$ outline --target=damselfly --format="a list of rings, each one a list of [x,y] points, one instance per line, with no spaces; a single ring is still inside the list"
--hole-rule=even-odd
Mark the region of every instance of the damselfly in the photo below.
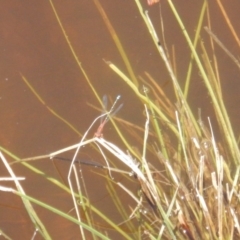
[[[97,162],[90,160],[79,159],[75,159],[74,163],[75,163],[92,167],[100,169],[105,169],[109,171],[109,170],[115,172],[129,175],[130,177],[132,174],[132,173],[128,171],[123,170],[116,168],[112,168],[108,166],[106,166]],[[55,156],[51,158],[53,159],[62,161],[71,162],[72,160],[72,159],[64,157]]]
[[[105,125],[108,121],[110,116],[111,117],[112,117],[122,108],[123,104],[120,104],[116,109],[115,107],[117,103],[121,96],[119,95],[118,95],[111,108],[108,113],[107,110],[107,97],[105,94],[103,97],[103,111],[106,112],[106,115],[101,118],[101,122],[95,134],[93,135],[96,137],[102,137],[102,132]]]
[[[102,169],[106,168],[105,166],[96,162],[94,162],[90,160],[86,160],[80,159],[82,160],[77,159],[76,158],[74,162],[77,163],[85,165],[92,166],[96,168],[102,168]],[[53,159],[55,159],[65,161],[70,162],[73,161],[69,158],[62,157],[56,156],[54,156]]]

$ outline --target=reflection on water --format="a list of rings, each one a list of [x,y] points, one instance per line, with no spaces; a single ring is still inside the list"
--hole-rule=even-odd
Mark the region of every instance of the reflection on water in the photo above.
[[[72,56],[50,6],[47,1],[40,1],[32,3],[28,1],[5,1],[0,11],[2,19],[0,23],[1,31],[0,78],[0,145],[11,151],[21,158],[45,154],[78,142],[81,138],[50,113],[45,106],[38,101],[21,79],[20,72],[26,77],[48,105],[77,128],[83,134],[92,121],[99,113],[87,106],[87,102],[97,104],[84,78]],[[137,124],[143,123],[145,118],[142,114],[143,107],[138,103],[134,104],[135,98],[129,90],[107,66],[101,59],[110,60],[124,70],[125,68],[104,24],[92,1],[66,2],[56,3],[56,8],[68,35],[84,68],[101,95],[108,94],[113,98],[121,93],[124,104],[124,109],[120,115]],[[139,15],[133,1],[115,1],[105,0],[102,4],[123,43],[137,76],[148,70],[161,85],[168,79],[168,75],[165,71],[151,41]],[[0,218],[1,229],[7,233],[15,240],[20,234],[22,239],[28,239],[32,236],[34,229],[19,199],[9,194],[2,194],[0,206],[3,213]],[[32,173],[19,164],[15,164],[13,168],[18,175],[26,176],[27,180],[23,185],[26,191],[33,196],[68,212],[72,210],[72,202],[68,194],[45,181],[42,177]],[[236,68],[232,66],[226,56],[221,58],[223,52],[216,50],[219,55],[219,66],[221,78],[227,80],[222,83],[227,106],[229,106],[229,114],[238,135],[239,129],[238,123],[239,113],[237,106],[239,87],[239,73]],[[186,49],[182,35],[172,17],[166,1],[160,1],[162,5],[162,11],[165,27],[165,36],[170,48],[173,43],[176,49],[177,73],[181,80],[185,77],[189,56],[185,55]],[[114,206],[105,187],[104,178],[97,175],[108,174],[104,171],[83,167],[83,172],[90,199],[101,209],[121,222],[122,218],[114,215]],[[37,211],[47,226],[54,239],[76,239],[79,229],[73,224],[53,214],[49,217],[49,212],[36,206]],[[208,102],[208,96],[202,93],[203,85],[199,74],[194,73],[196,80],[192,84],[189,98],[193,106],[202,108],[203,116],[212,116],[212,109]],[[228,33],[223,33],[225,27],[215,5],[211,3],[212,24],[217,34],[235,56],[239,55],[239,50]],[[43,171],[46,175],[54,177],[65,183],[69,164],[58,162],[54,165],[51,161],[42,160],[31,163]],[[186,20],[187,28],[194,31],[202,1],[196,1],[180,3],[176,1],[177,8]],[[238,1],[232,1],[227,4],[235,27],[239,29],[238,13],[239,5]],[[158,3],[149,9],[154,22],[160,28]],[[106,128],[106,136],[114,139],[114,131],[110,126]],[[93,150],[88,148],[88,155],[92,160],[98,159]],[[102,226],[99,221],[99,228],[112,229],[108,226]],[[171,94],[170,86],[166,86],[166,93]],[[137,192],[138,184],[133,181],[133,187]],[[1,163],[0,172],[5,172],[4,167]],[[122,193],[122,199],[131,200]],[[35,239],[41,239],[38,235]]]

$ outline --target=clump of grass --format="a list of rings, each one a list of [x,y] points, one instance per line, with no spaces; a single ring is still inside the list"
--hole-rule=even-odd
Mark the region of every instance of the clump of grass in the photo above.
[[[239,199],[237,182],[239,178],[239,150],[222,97],[221,86],[217,69],[217,58],[211,65],[210,57],[205,48],[204,44],[200,42],[202,52],[198,53],[196,48],[202,27],[203,18],[207,10],[207,1],[203,1],[202,9],[194,42],[192,42],[184,25],[172,2],[168,2],[182,30],[194,60],[197,65],[211,99],[222,138],[220,142],[216,142],[210,119],[205,124],[200,115],[195,118],[187,102],[188,82],[191,75],[191,62],[189,66],[187,84],[184,94],[181,90],[170,61],[167,56],[166,51],[160,42],[148,15],[141,7],[140,2],[136,1],[137,5],[169,74],[175,91],[177,102],[174,107],[165,95],[163,91],[147,72],[143,84],[149,82],[148,87],[155,90],[144,94],[140,93],[136,85],[111,62],[108,66],[122,78],[133,91],[148,107],[152,115],[151,119],[152,127],[158,141],[157,147],[150,146],[144,141],[144,148],[155,153],[159,160],[165,167],[165,173],[157,177],[164,179],[164,183],[159,184],[154,180],[157,174],[152,174],[145,161],[145,152],[141,158],[142,170],[146,175],[152,189],[157,189],[153,194],[154,204],[158,210],[159,216],[152,220],[151,228],[144,230],[154,239],[164,238],[169,239],[233,239],[240,235],[239,221],[239,210],[237,206]],[[169,136],[165,137],[161,130],[165,124],[169,130]],[[171,139],[171,146],[168,145],[167,139]],[[216,40],[211,33],[211,40]],[[238,62],[234,58],[234,63]]]
[[[204,0],[194,43],[190,38],[180,17],[171,1],[168,2],[182,30],[194,60],[197,65],[212,101],[222,138],[218,144],[215,138],[210,119],[205,123],[200,116],[194,117],[186,99],[188,89],[184,94],[180,87],[171,64],[167,56],[166,51],[160,42],[148,14],[141,7],[140,2],[136,1],[137,5],[169,74],[175,91],[177,102],[175,106],[169,102],[163,91],[147,72],[145,83],[149,82],[148,87],[155,90],[144,94],[140,93],[136,85],[120,70],[113,63],[109,63],[109,67],[119,75],[133,91],[147,106],[152,115],[151,120],[151,126],[158,141],[157,147],[150,146],[144,140],[144,148],[154,153],[165,167],[165,173],[157,177],[164,179],[164,183],[159,184],[154,180],[157,174],[152,174],[145,160],[145,150],[141,158],[142,170],[145,174],[151,189],[155,189],[155,192],[148,190],[152,193],[151,204],[157,208],[158,215],[155,219],[151,219],[152,223],[151,228],[145,229],[145,234],[148,233],[151,238],[156,239],[164,238],[169,239],[233,239],[239,236],[240,231],[238,219],[239,211],[237,204],[239,200],[238,190],[239,168],[239,150],[222,97],[221,86],[217,69],[217,58],[212,65],[204,45],[200,41],[202,53],[197,53],[196,48],[200,36],[199,31],[202,27],[203,17],[207,10],[207,1]],[[165,124],[169,130],[169,137],[164,136],[161,130]],[[171,139],[172,146],[167,145],[167,138]],[[191,63],[187,75],[191,77]],[[216,41],[211,33],[210,37]],[[234,63],[238,62],[234,58]]]
[[[108,239],[106,231],[100,228],[96,229],[94,216],[97,215],[124,239],[236,239],[240,236],[239,213],[239,199],[238,188],[240,155],[237,142],[222,98],[222,94],[214,48],[212,53],[214,61],[210,61],[210,53],[206,51],[204,44],[199,40],[204,18],[209,19],[207,1],[203,1],[202,7],[194,40],[191,40],[179,15],[172,1],[168,0],[169,5],[185,37],[192,56],[190,61],[184,91],[180,86],[168,56],[165,44],[161,44],[148,14],[144,12],[139,1],[135,0],[136,4],[164,64],[169,74],[175,95],[176,103],[172,103],[161,88],[152,77],[150,73],[146,73],[138,80],[133,71],[130,63],[113,27],[98,0],[94,1],[106,24],[127,67],[128,73],[123,73],[113,62],[105,61],[108,65],[127,85],[143,104],[145,108],[146,120],[145,126],[142,126],[144,134],[132,128],[130,133],[136,138],[143,147],[141,154],[128,143],[126,135],[129,130],[128,123],[122,123],[123,128],[119,128],[120,120],[112,121],[118,135],[128,149],[127,153],[114,144],[99,136],[88,139],[89,130],[98,118],[89,127],[78,144],[66,148],[47,155],[28,159],[52,158],[66,151],[76,149],[69,171],[68,179],[69,189],[62,185],[54,179],[48,179],[72,195],[76,217],[71,217],[54,208],[32,199],[23,192],[14,192],[30,202],[32,201],[69,220],[78,225],[80,233],[82,239],[87,239],[85,232],[89,230],[93,239]],[[123,224],[117,223],[93,206],[87,196],[87,189],[84,189],[84,181],[79,182],[79,175],[74,164],[78,153],[85,144],[94,144],[95,148],[100,151],[107,163],[105,167],[108,171],[103,176],[107,181],[107,187],[118,212],[124,220]],[[187,100],[192,71],[193,60],[197,66],[212,102],[221,137],[221,142],[216,140],[210,118],[199,115],[194,116]],[[127,166],[132,176],[124,172],[123,176],[129,181],[137,181],[141,189],[138,194],[121,183],[115,181],[111,176],[114,163],[105,156],[104,152],[109,153]],[[97,92],[80,64],[51,1],[50,1],[65,37],[73,54],[96,97],[101,102]],[[135,204],[127,204],[118,198],[117,189],[121,189],[127,193]],[[40,228],[41,233],[46,239],[50,238],[44,227]],[[27,208],[35,223],[35,212],[28,206]],[[208,25],[210,40],[216,40]],[[39,174],[38,170],[24,162],[23,164]],[[39,95],[31,89],[41,102],[46,105]],[[150,157],[158,160],[156,164],[151,163]],[[228,56],[237,61],[228,51]],[[127,224],[127,231],[121,225]],[[54,115],[58,116],[54,111],[48,108]],[[226,22],[230,21],[225,13]],[[81,203],[81,210],[78,204],[78,199]],[[142,84],[143,91],[138,90]],[[201,45],[198,53],[197,45]],[[85,220],[81,219],[84,213]],[[23,76],[24,82],[28,82]]]

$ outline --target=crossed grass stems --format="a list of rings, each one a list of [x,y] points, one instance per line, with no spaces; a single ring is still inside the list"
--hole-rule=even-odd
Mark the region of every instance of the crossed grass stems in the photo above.
[[[119,130],[118,123],[123,120],[111,120],[118,135],[128,149],[127,153],[111,142],[102,137],[87,138],[89,131],[102,115],[95,119],[78,144],[63,149],[47,155],[22,160],[14,156],[5,149],[1,148],[1,150],[34,171],[40,173],[25,161],[32,159],[53,158],[64,152],[75,149],[75,153],[70,165],[68,175],[68,182],[69,188],[60,184],[54,179],[48,179],[71,194],[77,219],[26,195],[19,182],[10,167],[6,165],[15,181],[18,191],[2,188],[2,191],[11,191],[21,196],[27,211],[39,232],[47,239],[51,239],[50,235],[32,207],[31,202],[36,203],[68,219],[79,225],[81,238],[86,239],[86,230],[92,234],[93,239],[109,239],[104,231],[94,226],[94,218],[91,213],[97,214],[125,239],[233,239],[240,236],[239,215],[239,163],[240,159],[238,146],[223,101],[217,61],[215,54],[215,43],[222,48],[238,67],[238,61],[211,31],[210,17],[206,0],[203,3],[194,40],[190,39],[181,19],[171,0],[168,2],[190,48],[192,57],[190,61],[184,92],[180,87],[168,55],[164,38],[161,45],[147,12],[144,12],[139,1],[135,1],[141,15],[147,27],[172,81],[177,103],[173,105],[161,88],[148,72],[140,79],[144,87],[143,93],[139,91],[138,82],[115,31],[98,0],[93,0],[111,34],[127,68],[129,77],[120,70],[111,62],[106,62],[109,66],[132,90],[144,105],[146,120],[143,137],[137,129],[131,132],[143,146],[142,154],[137,153],[128,143],[123,130]],[[79,174],[74,164],[81,147],[88,144],[95,144],[105,160],[109,178],[105,176],[110,187],[110,193],[118,211],[127,222],[129,232],[119,226],[88,202],[87,197],[82,194],[83,187],[79,181]],[[212,102],[222,139],[220,143],[215,140],[213,129],[209,117],[206,124],[202,119],[201,114],[195,119],[186,99],[188,94],[190,81],[193,69],[193,61],[195,61]],[[103,151],[109,152],[130,169],[125,175],[128,179],[131,171],[139,182],[142,192],[139,196],[120,183],[116,183],[112,178],[112,171],[116,170],[111,165]],[[50,1],[54,13],[76,61],[97,99],[101,102],[100,98],[79,61],[66,33],[52,1]],[[213,63],[211,63],[209,54],[200,39],[200,33],[205,17],[208,22],[207,30],[209,34],[212,48]],[[134,207],[126,206],[117,199],[116,189],[111,186],[117,186],[126,192],[136,203]],[[68,125],[72,130],[77,131],[74,127],[44,103],[42,99],[23,75],[22,78],[39,100],[46,105],[48,110]],[[160,171],[147,161],[149,154],[155,155],[162,167]],[[234,29],[220,1],[217,2],[233,35],[236,36]],[[81,201],[81,208],[86,216],[84,222],[81,216],[77,200]],[[144,214],[142,210],[147,204],[153,209]],[[131,219],[137,219],[141,224],[135,225]],[[129,123],[125,123],[125,132],[129,131]],[[197,44],[200,45],[201,53],[196,52]]]

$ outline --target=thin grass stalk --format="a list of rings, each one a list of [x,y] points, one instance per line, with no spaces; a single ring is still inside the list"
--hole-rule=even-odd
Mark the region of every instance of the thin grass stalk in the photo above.
[[[82,173],[82,171],[81,169],[77,171],[75,166],[73,166],[74,174],[76,181],[78,193],[78,196],[76,196],[80,199],[78,201],[81,206],[82,209],[87,223],[89,227],[93,228],[93,219],[91,215],[91,209],[89,206],[89,202],[87,201],[85,201],[85,198],[82,193],[81,186],[79,179],[83,180],[81,182],[83,186],[84,191],[86,195],[86,199],[88,199],[89,199],[85,183]],[[81,228],[82,235],[83,233],[82,239],[86,239],[85,233],[83,228],[81,226],[82,230]],[[96,239],[96,237],[93,233],[92,235],[92,239]],[[78,176],[78,172],[80,172],[80,177]]]
[[[15,180],[15,178],[9,177],[0,177],[0,181],[11,181]],[[16,177],[16,180],[21,181],[27,179],[24,177]]]
[[[148,96],[147,91],[145,91],[145,95],[148,100],[148,104],[152,114],[153,118],[153,125],[155,129],[158,139],[161,149],[162,152],[166,160],[167,158],[168,160],[168,154],[166,149],[165,142],[164,142],[161,129],[159,125],[156,116],[155,118],[155,114],[154,109],[153,109],[151,104],[149,104],[150,101]],[[148,116],[148,113],[147,114]],[[145,144],[145,141],[144,142]]]
[[[84,215],[86,219],[87,224],[91,227],[93,227],[92,222],[93,224],[93,218],[91,214],[92,212],[90,207],[89,210],[91,211],[88,211],[89,204],[88,200],[86,203],[85,198],[82,193],[83,192],[81,189],[81,185],[79,181],[78,173],[79,171],[80,179],[82,180],[81,182],[83,186],[83,189],[86,195],[86,199],[89,199],[87,190],[86,186],[82,172],[81,164],[79,164],[80,170],[79,168],[77,172],[75,165],[74,168],[74,173],[77,185],[78,193],[79,202],[81,205],[82,210],[83,208]],[[97,239],[96,238],[93,234],[92,237],[93,239]]]
[[[204,1],[202,6],[201,11],[198,22],[194,39],[193,44],[193,45],[196,50],[197,46],[200,36],[200,34],[202,27],[207,8],[207,1]],[[186,100],[187,98],[189,89],[190,81],[192,73],[193,63],[193,55],[191,52],[191,55],[187,72],[187,74],[184,89],[184,96]]]
[[[235,212],[233,208],[230,208],[230,212],[233,217],[234,225],[232,225],[232,233],[234,230],[234,228],[236,228],[238,232],[239,235],[240,233],[240,227],[238,217]],[[234,237],[230,238],[233,239],[233,238]]]
[[[135,75],[130,62],[118,36],[114,28],[108,18],[106,14],[99,1],[100,0],[94,0],[94,2],[100,14],[103,19],[105,24],[108,29],[113,40],[122,58],[130,76],[130,77],[135,85],[138,86],[138,81]]]
[[[146,156],[147,142],[149,130],[149,115],[148,110],[145,104],[146,119],[145,128],[144,138],[143,141],[143,145],[142,162],[143,172],[146,172],[147,178],[148,181],[151,186],[152,192],[152,197],[153,197],[155,202],[158,202],[159,200],[157,195],[156,184],[154,182],[151,172],[149,168],[149,166],[146,160]],[[154,203],[153,203],[154,205],[156,204]]]
[[[74,164],[72,168],[73,170],[73,176],[74,176],[77,187],[78,192],[78,196],[83,206],[83,209],[85,209],[84,202],[82,201],[83,199],[81,192],[81,188],[80,186],[78,173],[77,173],[75,165]],[[81,237],[81,239],[86,240],[86,238],[84,230],[82,226],[80,224],[79,226]],[[79,215],[78,206],[76,212],[77,213],[77,217],[80,223],[81,221],[82,223],[82,218],[80,214]],[[72,195],[74,199],[75,200],[76,200],[74,192],[73,191]],[[72,185],[68,185],[70,186],[70,189],[72,189]],[[74,203],[75,208],[76,210],[75,201]]]
[[[218,236],[220,240],[224,239],[223,236],[223,219],[224,221],[223,213],[224,209],[223,202],[223,189],[222,185],[223,179],[223,160],[222,156],[219,156],[218,163],[218,195],[217,193],[218,199]]]
[[[171,80],[172,79],[175,90],[176,88],[177,93],[176,95],[182,99],[180,100],[184,100],[184,97],[181,89],[179,85],[173,69],[169,60],[165,52],[160,43],[159,39],[151,21],[150,16],[149,18],[148,12],[145,12],[146,17],[146,21],[149,23],[147,25],[150,30],[151,35],[153,39],[153,40],[156,44],[158,52],[159,52],[162,59],[165,64],[167,70],[170,75]]]
[[[180,141],[182,148],[184,156],[184,158],[187,168],[188,173],[190,170],[189,160],[188,157],[185,145],[186,143],[184,139],[183,133],[182,131],[182,127],[180,126],[180,122],[178,114],[177,110],[175,113],[176,115],[177,123],[179,134]]]
[[[215,157],[216,164],[217,170],[217,197],[218,215],[218,234],[219,240],[222,240],[223,238],[223,222],[222,224],[223,218],[223,191],[222,187],[223,177],[223,161],[222,156],[219,155],[219,152],[217,148],[213,132],[210,120],[209,121],[209,122],[212,138],[213,149]]]
[[[223,50],[236,65],[240,70],[240,63],[238,59],[227,49],[224,45],[217,37],[208,27],[204,27],[204,28],[211,38],[212,39],[213,39],[216,44]]]
[[[204,178],[204,174],[205,160],[205,156],[203,155],[200,156],[199,169],[199,182],[198,186],[199,192],[202,196],[203,194],[203,190],[204,180],[203,182]]]
[[[110,194],[111,198],[113,202],[116,207],[116,208],[114,211],[118,212],[122,217],[122,219],[126,219],[127,220],[116,225],[120,226],[119,227],[124,224],[126,223],[126,224],[128,231],[125,232],[131,232],[133,233],[128,236],[134,239],[135,239],[134,236],[136,237],[134,232],[136,231],[135,227],[132,222],[130,217],[129,216],[126,211],[126,208],[123,207],[123,201],[122,203],[119,197],[118,196],[118,192],[117,194],[116,190],[110,182],[107,182],[111,184],[109,184],[106,186],[107,190]],[[117,183],[118,185],[122,187],[124,191],[127,191],[127,189],[123,187],[123,185],[119,183]],[[132,194],[131,194],[132,196],[134,195]],[[135,199],[136,201],[136,198]]]
[[[123,209],[122,203],[119,197],[118,196],[118,192],[115,190],[118,190],[114,186],[110,180],[109,180],[106,187],[108,192],[109,192],[110,195],[113,202],[116,207],[117,212],[121,215],[123,219],[128,219],[128,215],[125,209],[124,207]],[[132,228],[133,230],[133,226],[132,224]]]
[[[141,206],[142,202],[142,201],[137,198],[131,191],[131,190],[124,186],[122,183],[118,182],[117,181],[117,185],[122,189],[130,196],[131,196],[131,197],[137,204],[136,210],[137,209]],[[135,215],[132,213],[131,214],[129,218],[130,219]],[[136,212],[135,209],[134,212]]]
[[[221,86],[220,82],[220,78],[219,71],[218,62],[215,52],[215,45],[212,38],[210,38],[210,45],[212,49],[212,53],[213,61],[216,77],[219,82],[218,81],[219,89],[221,89],[220,84]],[[210,10],[208,6],[207,11],[207,20],[208,24],[207,25],[210,30],[212,28],[211,25]],[[221,94],[222,96],[222,91]]]
[[[232,34],[239,47],[240,47],[240,40],[232,24],[231,23],[231,22],[226,11],[221,2],[221,0],[216,0],[219,7],[228,26],[230,30],[230,31]]]
[[[72,44],[66,32],[59,16],[58,15],[58,14],[52,0],[49,0],[49,2],[53,11],[57,21],[59,25],[64,37],[71,52],[80,70],[83,74],[87,82],[94,94],[100,104],[102,104],[102,103],[101,99],[93,85],[87,75],[83,67],[82,66],[81,62],[80,62]]]
[[[149,104],[150,100],[154,104],[159,108],[163,110],[161,111],[165,113],[163,114],[171,118],[172,118],[172,112],[174,108],[173,106],[166,106],[168,105],[164,102],[165,100],[164,98],[167,96],[161,96],[161,93],[158,92],[153,89],[150,85],[150,84],[145,81],[143,81],[144,83],[144,88],[148,89],[154,97],[149,97],[148,94],[145,94],[148,100],[148,105],[150,109],[151,113],[151,120],[157,120],[161,120],[164,126],[164,121],[162,121],[155,112],[151,104]],[[150,99],[154,99],[153,98],[155,99],[155,101]],[[154,126],[154,122],[152,121],[153,123]]]
[[[168,116],[172,118],[173,119],[175,119],[175,117],[173,113],[173,109],[175,108],[173,104],[171,103],[169,99],[166,95],[163,89],[163,87],[159,87],[161,86],[155,81],[154,80],[149,73],[145,72],[146,75],[148,79],[148,81],[144,81],[144,84],[147,84],[148,87],[150,87],[152,92],[156,99],[160,102],[162,107],[167,111]]]
[[[26,78],[26,77],[21,74],[21,77],[22,79],[38,100],[39,100],[41,104],[45,106],[50,112],[52,114],[59,119],[65,124],[79,136],[82,136],[82,134],[69,122],[64,118],[62,117],[46,104],[46,103],[33,87]]]
[[[12,240],[12,238],[11,238],[6,234],[3,232],[4,231],[0,229],[0,233],[2,237],[3,236],[4,239],[8,240]]]
[[[94,213],[95,213],[104,221],[117,232],[121,235],[126,239],[131,240],[132,238],[118,226],[119,225],[115,223],[104,214],[103,213],[99,211],[100,210],[91,205],[91,211],[92,209]]]
[[[167,59],[169,59],[170,64],[172,67],[174,73],[177,78],[177,69],[176,56],[176,52],[175,45],[172,45],[171,48],[172,58],[172,62],[168,55],[168,53],[167,48],[163,48],[165,52]]]
[[[217,78],[217,75],[219,75],[215,73],[211,65],[211,62],[204,45],[202,41],[200,45],[203,53],[202,56],[204,66],[205,64],[206,71],[209,77],[209,81],[212,87],[214,92],[215,92],[216,96],[218,99],[219,102],[222,98],[222,92],[220,83],[220,79]]]
[[[195,189],[202,209],[204,217],[206,221],[206,228],[209,229],[209,234],[213,237],[211,238],[216,239],[216,233],[215,235],[216,230],[214,224],[212,220],[206,203],[203,196],[199,193],[198,189]]]
[[[39,233],[41,234],[43,238],[47,239],[51,239],[50,235],[42,222],[35,211],[29,200],[25,198],[26,194],[20,183],[17,179],[15,174],[4,156],[0,150],[0,157],[2,160],[11,177],[15,180],[14,181],[19,193],[21,193],[21,199],[30,218],[36,229],[38,229]]]
[[[160,6],[160,19],[161,27],[162,39],[161,38],[162,42],[161,42],[164,48],[168,59],[170,59],[168,50],[166,41],[165,36],[165,30],[163,21],[162,12],[161,3]],[[174,56],[175,56],[175,50],[172,51]],[[175,60],[173,60],[174,64],[174,66],[176,65],[175,62]],[[140,8],[139,9],[140,11]]]
[[[168,207],[168,209],[166,215],[168,218],[173,214],[173,208],[176,202],[178,192],[178,188],[177,188],[174,194]],[[162,225],[159,232],[158,239],[162,239],[160,238],[162,237],[165,226],[163,225]]]

